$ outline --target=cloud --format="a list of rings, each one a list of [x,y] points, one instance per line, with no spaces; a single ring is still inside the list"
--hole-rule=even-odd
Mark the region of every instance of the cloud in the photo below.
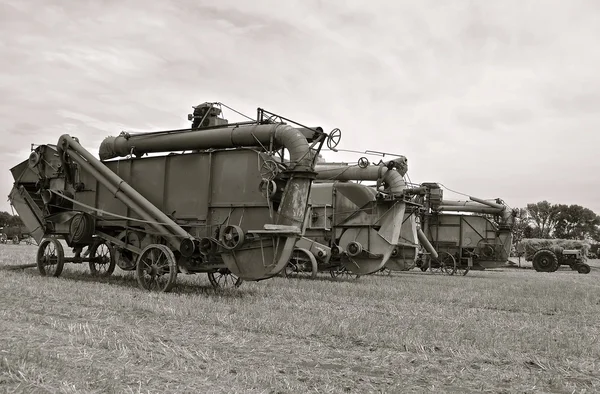
[[[580,175],[600,172],[597,156],[599,117],[598,110],[600,50],[595,38],[600,36],[599,5],[587,1],[499,2],[380,1],[376,4],[357,0],[345,1],[344,6],[320,0],[291,1],[259,0],[251,2],[224,0],[217,2],[183,0],[178,2],[137,0],[82,2],[3,0],[0,9],[0,99],[1,166],[6,169],[25,159],[31,143],[56,143],[61,133],[76,135],[94,154],[101,139],[124,130],[154,130],[186,127],[191,106],[206,101],[221,101],[252,116],[259,106],[307,124],[343,129],[341,148],[353,150],[369,149],[408,156],[412,181],[438,181],[456,189],[486,198],[501,197],[515,207],[541,199],[579,203],[600,213],[600,205],[592,187],[582,187],[588,178]],[[324,152],[327,161],[356,161],[356,154]],[[0,194],[7,195],[12,181],[7,170],[0,174]],[[237,119],[231,112],[224,113],[230,120]],[[0,198],[0,211],[7,208]]]

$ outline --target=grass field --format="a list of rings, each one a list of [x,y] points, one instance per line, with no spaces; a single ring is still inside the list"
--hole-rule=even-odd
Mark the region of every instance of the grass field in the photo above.
[[[245,282],[238,290],[213,291],[205,275],[179,276],[179,285],[174,293],[158,294],[139,290],[132,274],[117,270],[111,279],[92,279],[86,266],[67,264],[61,278],[40,277],[36,269],[10,270],[5,266],[34,262],[36,246],[0,245],[0,338],[0,392],[199,392],[219,393],[246,392],[268,393],[307,392],[507,392],[585,393],[600,392],[600,262],[595,260],[590,275],[581,275],[566,268],[551,274],[536,273],[532,270],[507,268],[471,273],[464,277],[437,276],[414,271],[383,276],[366,276],[355,281],[333,282],[325,274],[315,280],[289,280],[277,278],[257,283]]]

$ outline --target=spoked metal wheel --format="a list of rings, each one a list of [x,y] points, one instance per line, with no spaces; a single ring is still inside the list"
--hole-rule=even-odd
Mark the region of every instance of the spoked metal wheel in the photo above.
[[[104,240],[93,244],[90,248],[89,256],[91,260],[89,264],[90,271],[93,276],[106,277],[110,276],[114,272],[116,260],[114,247]]]
[[[242,284],[243,280],[235,275],[227,268],[222,268],[215,272],[208,273],[208,278],[212,286],[216,289],[237,288]]]
[[[64,265],[64,249],[58,240],[54,238],[47,238],[42,241],[38,248],[36,259],[36,263],[39,271],[42,276],[51,276],[58,277],[62,272]]]
[[[456,271],[457,267],[456,265],[456,261],[450,253],[443,251],[438,252],[438,258],[436,262],[431,262],[431,266],[430,270],[435,273],[439,273],[449,275],[453,275]]]
[[[356,279],[360,278],[360,275],[350,273],[345,266],[341,266],[335,267],[330,269],[330,274],[332,278],[336,280],[341,279]]]
[[[317,275],[318,268],[316,259],[312,253],[309,250],[301,248],[295,248],[289,261],[284,270],[285,277],[290,278],[297,278],[301,277],[314,279]]]
[[[136,273],[138,284],[143,288],[147,290],[166,292],[170,291],[176,282],[178,267],[173,252],[167,246],[160,244],[152,244],[144,248],[137,261]]]

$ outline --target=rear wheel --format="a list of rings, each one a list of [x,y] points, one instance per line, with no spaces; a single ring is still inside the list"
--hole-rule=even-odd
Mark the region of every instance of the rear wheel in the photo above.
[[[331,277],[335,280],[342,279],[356,279],[360,278],[360,275],[356,274],[351,274],[345,266],[339,266],[330,269],[330,273]]]
[[[453,255],[444,251],[440,251],[442,252],[438,252],[438,258],[430,261],[429,270],[433,273],[437,273],[449,275],[453,275],[456,271],[456,261]]]
[[[555,253],[550,250],[543,249],[536,252],[533,257],[532,261],[533,267],[537,272],[555,272],[558,268],[559,264],[558,259]]]
[[[217,289],[234,288],[238,288],[242,284],[243,280],[235,275],[228,269],[224,268],[214,272],[207,273],[209,281],[213,287],[213,288]]]
[[[289,261],[284,270],[284,273],[287,278],[294,278],[301,277],[314,279],[317,275],[318,268],[316,259],[314,256],[309,250],[301,248],[295,248]]]
[[[136,273],[138,284],[143,288],[147,290],[166,292],[170,291],[176,283],[177,273],[178,270],[176,260],[172,251],[167,246],[160,244],[152,244],[144,248],[137,261]]]

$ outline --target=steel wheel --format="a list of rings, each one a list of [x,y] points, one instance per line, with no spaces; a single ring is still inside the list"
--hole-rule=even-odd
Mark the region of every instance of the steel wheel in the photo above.
[[[448,275],[454,275],[457,269],[457,264],[455,258],[450,253],[442,251],[438,253],[440,261],[441,261],[442,265],[442,272]]]
[[[144,248],[137,261],[136,273],[138,284],[144,289],[149,290],[166,292],[170,291],[175,284],[178,270],[176,260],[172,251],[167,246],[159,244],[152,244]]]
[[[90,272],[93,276],[106,277],[110,276],[114,272],[116,261],[114,248],[109,243],[102,239],[100,242],[95,243],[90,247],[89,258],[92,259],[89,263]]]
[[[228,269],[224,268],[217,271],[208,273],[208,278],[213,288],[217,289],[234,288],[238,288],[242,284],[243,280],[235,275]]]
[[[316,258],[309,250],[301,248],[295,248],[293,251],[289,261],[284,270],[285,277],[290,278],[294,278],[301,277],[314,279],[317,275],[318,268]]]
[[[345,266],[341,266],[335,267],[330,269],[330,276],[336,280],[341,279],[357,279],[361,276],[359,275],[351,274],[347,269]]]
[[[438,252],[438,257],[437,261],[432,261],[430,268],[431,272],[435,273],[439,273],[449,275],[453,275],[456,271],[457,267],[456,265],[456,261],[450,253],[443,251]]]
[[[39,271],[42,276],[51,276],[58,277],[62,272],[64,265],[64,249],[58,240],[54,238],[49,238],[43,240],[39,246],[36,258],[36,263]]]

